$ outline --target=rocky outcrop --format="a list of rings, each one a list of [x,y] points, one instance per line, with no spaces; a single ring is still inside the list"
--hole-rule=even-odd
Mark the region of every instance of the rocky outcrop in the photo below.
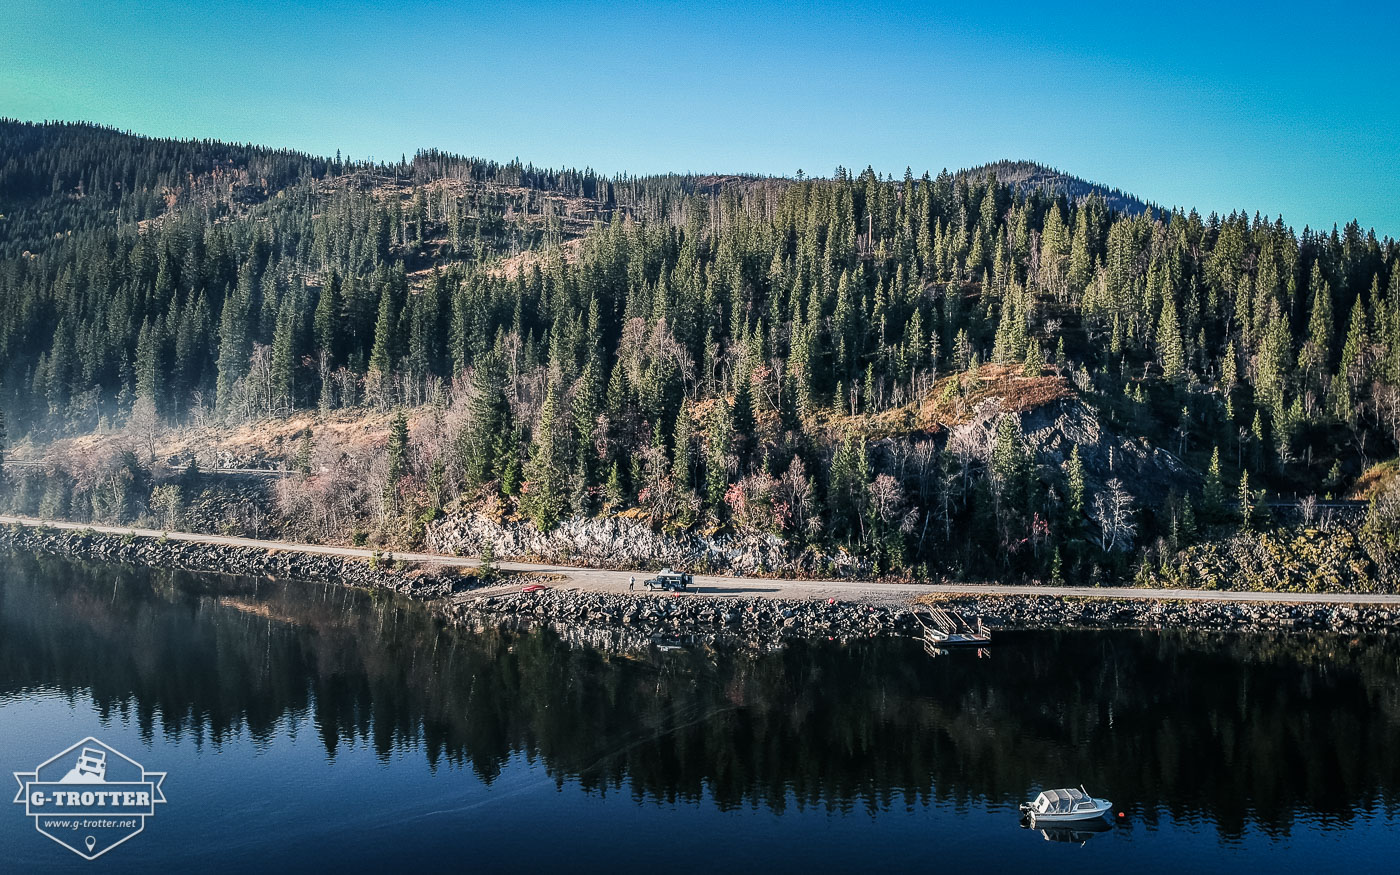
[[[1119,478],[1140,502],[1151,505],[1160,502],[1173,490],[1182,493],[1198,488],[1200,477],[1173,454],[1142,439],[1124,438],[1105,428],[1094,410],[1078,398],[1065,398],[1018,413],[1022,435],[1027,449],[1044,478],[1054,479],[1077,445],[1085,473],[1086,485],[1091,494],[1112,478]],[[1001,404],[994,398],[980,405],[969,420],[950,429],[948,445],[961,448],[983,463],[990,459],[995,441],[997,422],[1004,412]]]
[[[479,512],[445,516],[428,527],[426,537],[430,550],[453,555],[480,555],[488,545],[498,559],[510,558],[564,562],[592,567],[655,569],[666,567],[697,573],[728,573],[751,576],[780,573],[789,577],[867,577],[872,572],[868,561],[844,553],[826,554],[811,548],[798,550],[778,537],[709,536],[691,532],[669,535],[656,532],[644,521],[623,516],[566,519],[549,532],[541,532],[527,521],[501,523]]]

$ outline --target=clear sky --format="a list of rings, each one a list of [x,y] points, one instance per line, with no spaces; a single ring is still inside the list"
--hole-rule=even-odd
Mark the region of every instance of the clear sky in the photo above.
[[[1382,235],[1400,237],[1400,3],[1229,3],[1022,3],[894,4],[644,2],[632,4],[392,2],[370,3],[251,0],[218,3],[110,0],[0,0],[0,114],[23,119],[89,120],[152,135],[219,138],[386,160],[425,146],[500,159],[631,172],[672,170],[828,174],[838,165],[894,173],[966,167],[1005,157],[1035,160],[1165,205],[1280,215],[1295,227],[1329,228],[1353,218]]]

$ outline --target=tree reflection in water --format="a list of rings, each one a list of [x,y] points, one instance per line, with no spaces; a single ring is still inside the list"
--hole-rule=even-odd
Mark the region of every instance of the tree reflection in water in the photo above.
[[[1006,634],[988,659],[926,657],[914,642],[810,643],[762,654],[685,651],[623,657],[571,646],[551,633],[475,633],[444,626],[425,606],[392,596],[328,586],[90,564],[13,553],[0,594],[0,697],[48,689],[91,697],[103,714],[137,722],[148,741],[159,734],[215,746],[236,732],[268,745],[288,718],[313,719],[329,758],[344,744],[369,744],[385,759],[403,749],[420,749],[431,764],[461,763],[489,782],[518,753],[540,762],[557,783],[663,801],[709,799],[717,806],[813,807],[846,811],[981,801],[1014,806],[1039,786],[1086,785],[1149,824],[1160,817],[1209,822],[1228,838],[1253,823],[1272,833],[1286,833],[1299,816],[1343,823],[1378,804],[1392,810],[1400,776],[1400,646],[1390,640],[1308,636],[1066,631]]]

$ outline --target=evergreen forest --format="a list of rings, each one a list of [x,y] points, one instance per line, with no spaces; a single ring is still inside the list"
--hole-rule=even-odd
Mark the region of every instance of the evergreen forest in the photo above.
[[[1400,245],[1351,223],[1301,230],[1256,211],[1219,215],[1160,208],[1065,175],[1006,162],[952,173],[834,169],[828,177],[616,176],[423,151],[390,164],[246,145],[146,138],[93,125],[0,121],[0,401],[10,451],[31,453],[85,436],[144,435],[110,456],[6,471],[12,508],[82,519],[150,518],[182,500],[165,489],[155,435],[305,417],[311,423],[284,464],[293,471],[274,508],[306,537],[414,545],[441,516],[475,510],[549,530],[568,519],[626,514],[662,532],[776,538],[797,549],[858,555],[874,574],[1092,581],[1129,578],[1191,546],[1318,515],[1326,507],[1368,499],[1367,532],[1394,550],[1400,498],[1392,483],[1400,431]],[[1172,473],[1148,489],[1072,434],[1051,454],[1027,418],[1044,409],[1078,411],[1116,439],[1165,455]],[[321,442],[322,423],[358,418],[387,422],[387,438],[362,457]],[[984,443],[962,439],[970,422],[986,433]]]

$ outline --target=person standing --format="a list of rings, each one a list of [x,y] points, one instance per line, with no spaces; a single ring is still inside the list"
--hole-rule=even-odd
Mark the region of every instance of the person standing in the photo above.
[[[635,591],[635,576],[629,576],[629,591]]]

